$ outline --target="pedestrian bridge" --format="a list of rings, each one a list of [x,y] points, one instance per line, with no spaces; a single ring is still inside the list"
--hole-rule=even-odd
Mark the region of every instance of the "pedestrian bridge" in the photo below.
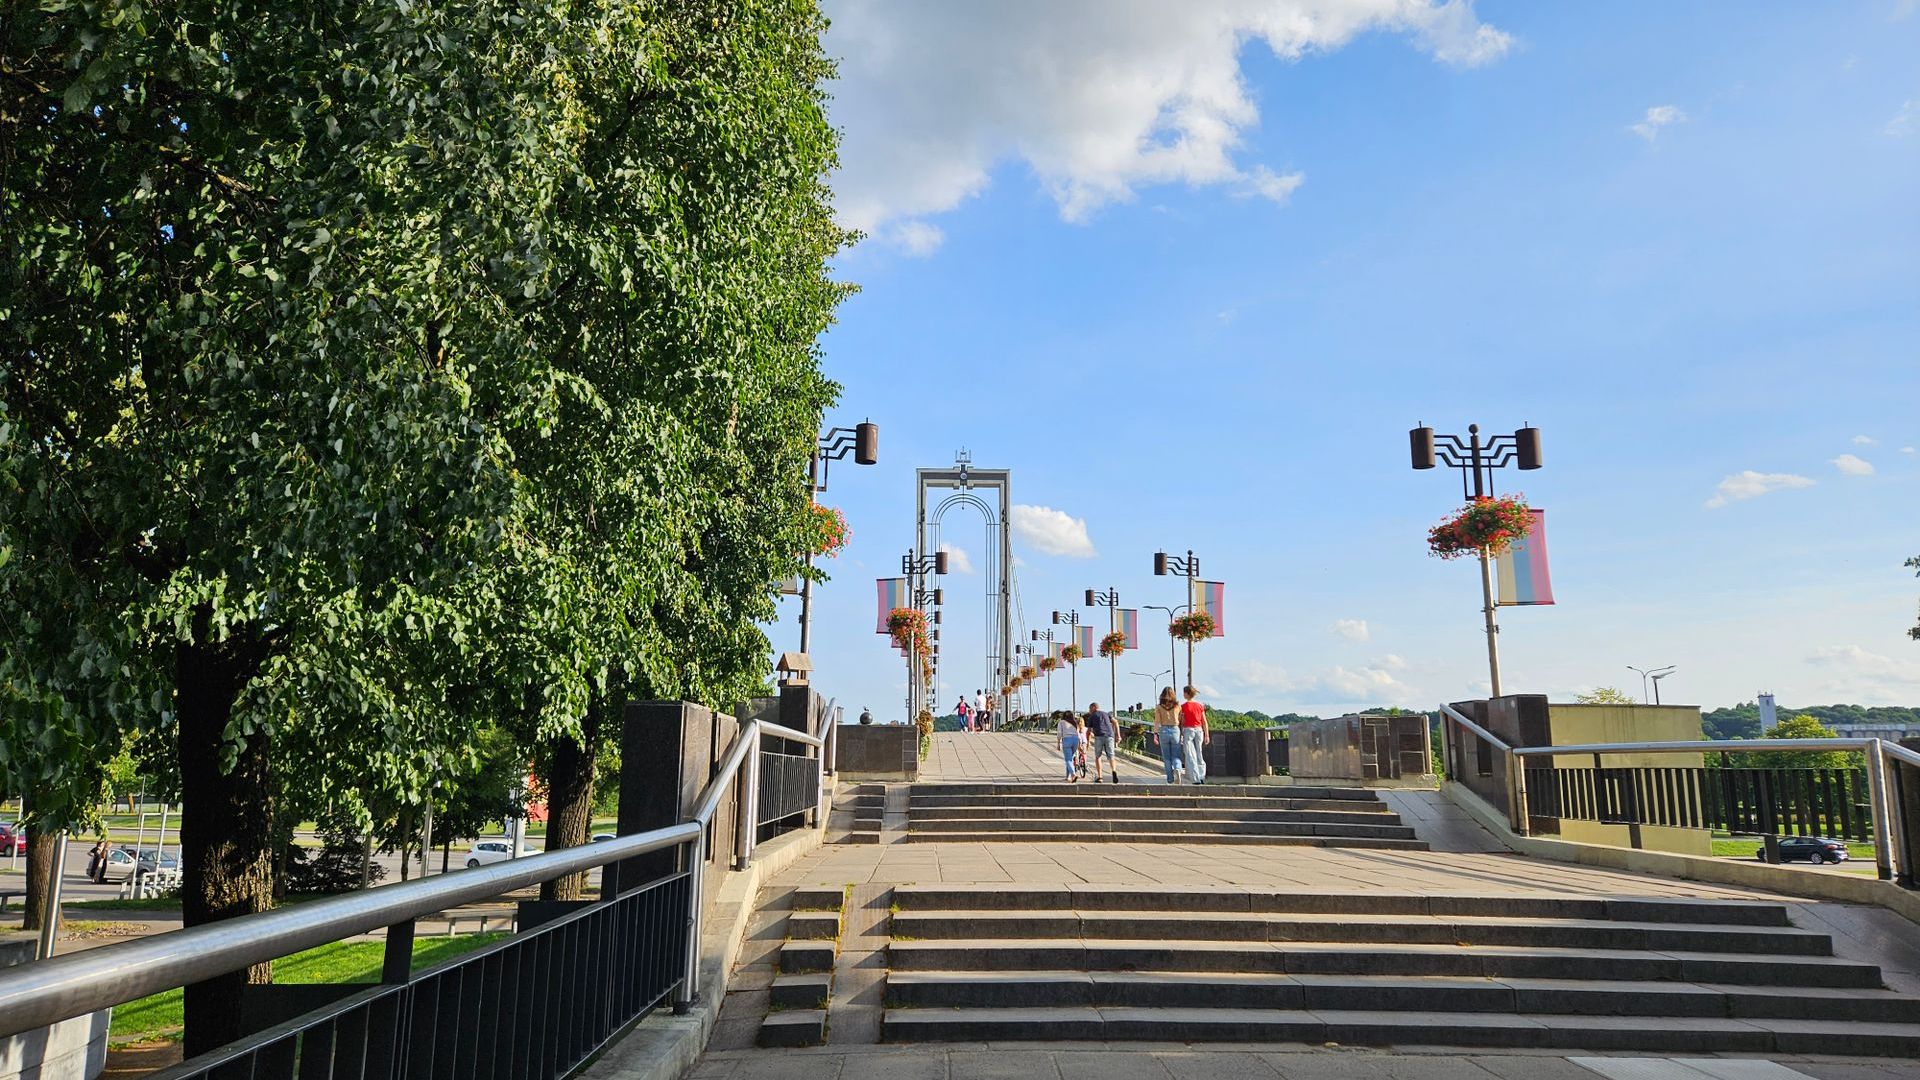
[[[839,774],[837,709],[802,691],[728,719],[676,702],[630,708],[629,735],[662,752],[634,757],[622,779],[621,838],[37,962],[0,973],[0,1035],[28,1048],[116,1003],[350,935],[385,929],[389,958],[384,981],[272,1007],[271,995],[234,1004],[263,1019],[256,1036],[157,1073],[168,1080],[206,1076],[559,1077],[1381,1076],[1642,1077],[1915,1075],[1920,1051],[1920,944],[1912,892],[1867,873],[1762,866],[1567,843],[1532,835],[1521,751],[1493,752],[1492,786],[1407,787],[1298,783],[1272,776],[1168,788],[1155,761],[1123,760],[1120,784],[1066,784],[1048,732],[938,733],[911,776]],[[515,935],[435,969],[408,970],[414,919],[584,869],[598,874],[598,898],[572,905],[522,903]],[[1920,763],[1894,754],[1875,828],[1893,835],[1920,793]],[[1764,1058],[1791,1072],[1733,1071],[1728,1058]],[[1834,1054],[1873,1058],[1874,1073],[1846,1072]],[[1898,833],[1893,870],[1912,873],[1905,833]],[[1483,759],[1476,747],[1449,745],[1450,760]]]

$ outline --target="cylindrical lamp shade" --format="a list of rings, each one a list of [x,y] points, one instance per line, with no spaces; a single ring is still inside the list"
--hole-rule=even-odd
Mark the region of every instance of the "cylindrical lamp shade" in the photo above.
[[[938,606],[943,604],[943,588],[936,588],[933,592],[933,604]]]
[[[1536,470],[1542,467],[1541,445],[1539,429],[1526,425],[1515,432],[1518,467],[1522,470]]]
[[[935,553],[935,575],[945,575],[948,571],[948,552],[944,550],[940,550]]]
[[[1164,552],[1158,552],[1154,554],[1153,569],[1154,576],[1166,576],[1168,572],[1168,555]]]
[[[1434,432],[1432,428],[1423,426],[1414,428],[1410,432],[1411,461],[1413,469],[1418,470],[1432,469],[1437,465],[1434,444]]]
[[[1095,595],[1095,591],[1088,588],[1085,592],[1085,605],[1091,607],[1096,606]]]
[[[856,426],[855,458],[857,463],[863,465],[872,465],[877,463],[877,453],[878,431],[877,424],[870,422],[864,422]]]

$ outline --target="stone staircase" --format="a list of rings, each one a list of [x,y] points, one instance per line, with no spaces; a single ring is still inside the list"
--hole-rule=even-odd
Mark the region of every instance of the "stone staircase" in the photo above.
[[[883,1038],[889,1042],[1046,1040],[1328,1043],[1663,1051],[1920,1055],[1920,999],[1884,990],[1878,966],[1834,957],[1830,937],[1791,926],[1785,906],[1771,902],[1518,895],[1327,895],[1133,886],[904,885],[894,888]]]
[[[1263,844],[1418,849],[1428,846],[1370,789],[1266,785],[1203,785],[967,782],[912,784],[908,790],[905,840],[912,842],[1053,841]]]

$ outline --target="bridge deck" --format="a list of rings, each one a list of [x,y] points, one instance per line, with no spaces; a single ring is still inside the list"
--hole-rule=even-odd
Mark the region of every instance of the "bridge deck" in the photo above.
[[[935,732],[928,758],[922,765],[921,779],[931,781],[976,780],[1017,780],[1056,781],[1063,778],[1064,766],[1053,735],[1039,732],[993,732],[987,733]],[[1146,768],[1130,762],[1120,762],[1122,776],[1150,778]]]

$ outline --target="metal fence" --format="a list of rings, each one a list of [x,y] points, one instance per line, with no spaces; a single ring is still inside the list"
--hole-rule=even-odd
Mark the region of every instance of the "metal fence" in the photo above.
[[[838,716],[831,703],[811,718],[816,734],[754,720],[741,726],[732,748],[682,823],[584,846],[531,855],[506,862],[362,891],[34,962],[0,971],[0,1037],[15,1035],[360,934],[387,931],[382,983],[365,988],[307,988],[340,994],[326,1005],[155,1075],[163,1080],[304,1078],[406,1080],[569,1077],[603,1045],[665,1002],[684,1012],[699,996],[699,954],[709,852],[730,847],[735,868],[750,866],[764,814],[820,816]],[[539,925],[430,969],[411,972],[414,919],[592,869],[604,869],[605,894]],[[656,852],[672,852],[673,869],[648,881],[628,884],[614,867]],[[733,837],[711,836],[723,805],[734,807]],[[761,753],[766,739],[802,745],[811,755]]]
[[[1510,825],[1520,836],[1553,829],[1555,820],[1590,820],[1629,825],[1666,825],[1762,835],[1820,835],[1872,841],[1878,877],[1913,888],[1920,858],[1920,753],[1877,739],[1849,738],[1656,742],[1514,747],[1450,705],[1442,705],[1443,745],[1448,755],[1447,774],[1506,815]],[[1643,755],[1835,750],[1864,752],[1865,770],[1704,768],[1555,768],[1553,757],[1622,754]]]

